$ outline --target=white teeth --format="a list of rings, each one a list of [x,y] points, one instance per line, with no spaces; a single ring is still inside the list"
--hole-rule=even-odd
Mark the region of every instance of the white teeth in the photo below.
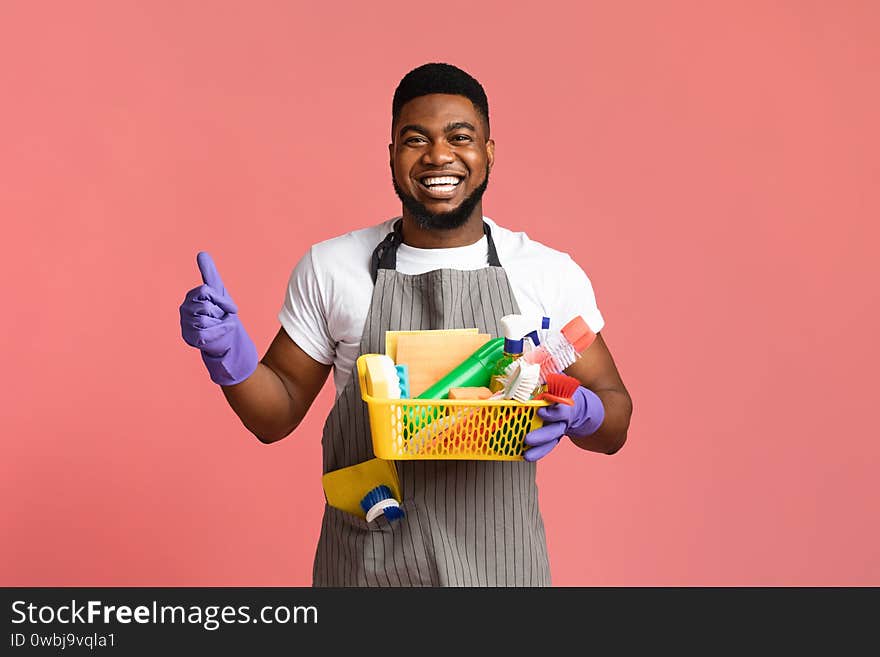
[[[423,185],[427,186],[440,185],[450,185],[454,186],[461,182],[459,178],[452,176],[445,176],[441,177],[432,177],[426,178],[421,181]]]

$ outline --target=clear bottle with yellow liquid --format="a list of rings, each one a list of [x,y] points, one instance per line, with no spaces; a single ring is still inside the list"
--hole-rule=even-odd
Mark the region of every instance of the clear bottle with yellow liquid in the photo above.
[[[504,340],[504,348],[502,356],[497,360],[492,370],[489,388],[494,394],[505,388],[501,379],[509,366],[523,355],[524,338],[533,328],[527,318],[518,314],[512,314],[503,316],[500,321]]]

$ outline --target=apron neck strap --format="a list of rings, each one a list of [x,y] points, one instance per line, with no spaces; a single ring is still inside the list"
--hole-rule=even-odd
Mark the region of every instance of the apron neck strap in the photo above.
[[[396,269],[396,259],[398,247],[403,242],[402,231],[402,219],[395,222],[393,229],[379,244],[373,252],[371,260],[371,275],[374,283],[376,282],[378,269]],[[483,232],[487,238],[488,256],[488,266],[501,267],[489,224],[483,221]]]

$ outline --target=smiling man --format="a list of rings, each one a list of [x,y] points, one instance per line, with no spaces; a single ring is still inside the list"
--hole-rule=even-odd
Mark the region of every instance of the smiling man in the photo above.
[[[566,372],[580,381],[572,406],[557,404],[539,410],[546,423],[526,437],[525,461],[397,461],[405,517],[396,522],[370,521],[326,504],[313,572],[315,586],[549,586],[549,561],[535,478],[537,461],[548,454],[565,435],[583,450],[607,454],[618,452],[625,440],[633,406],[602,335],[604,322],[586,273],[566,254],[504,228],[483,214],[482,199],[494,163],[495,145],[491,138],[488,102],[482,86],[467,73],[452,65],[431,63],[408,72],[394,92],[389,152],[393,186],[402,204],[402,216],[313,245],[293,269],[279,317],[281,327],[262,360],[237,316],[237,309],[207,253],[197,255],[204,284],[189,291],[179,310],[184,341],[200,350],[207,369],[244,425],[266,444],[286,437],[299,425],[332,369],[337,397],[323,428],[323,470],[329,472],[374,459],[367,413],[353,368],[359,354],[385,352],[385,331],[479,327],[481,332],[501,336],[500,317],[512,313],[551,318],[554,329],[580,314],[598,337]]]
[[[393,186],[403,205],[404,217],[409,217],[430,243],[445,239],[449,235],[437,234],[437,230],[449,231],[468,224],[472,229],[469,236],[479,240],[482,234],[481,213],[475,213],[481,206],[482,196],[488,184],[489,173],[494,159],[494,143],[488,135],[488,120],[481,117],[473,102],[463,95],[433,93],[412,99],[401,107],[393,106],[393,114],[397,116],[389,148],[391,160]],[[436,153],[425,153],[439,142],[450,146]],[[469,221],[475,215],[479,221]]]

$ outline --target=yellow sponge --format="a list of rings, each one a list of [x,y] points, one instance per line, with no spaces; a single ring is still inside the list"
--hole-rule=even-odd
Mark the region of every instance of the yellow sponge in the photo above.
[[[366,393],[377,398],[400,398],[400,381],[393,361],[389,356],[382,354],[367,354],[362,357],[366,371]]]

